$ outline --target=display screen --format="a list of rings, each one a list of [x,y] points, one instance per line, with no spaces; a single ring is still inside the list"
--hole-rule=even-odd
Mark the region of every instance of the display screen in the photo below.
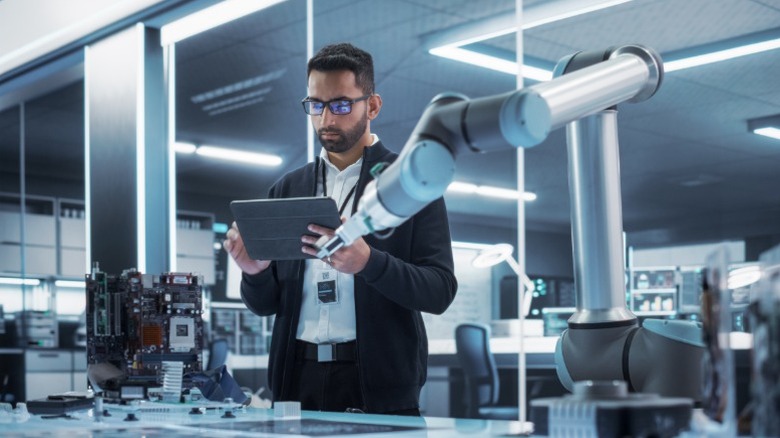
[[[688,269],[681,269],[681,281],[679,299],[679,307],[681,313],[700,313],[701,309],[702,277],[702,272],[701,268],[690,268]]]
[[[675,270],[638,270],[633,272],[633,289],[637,290],[650,289],[664,289],[675,288]]]
[[[630,310],[638,315],[668,315],[677,311],[677,299],[678,291],[676,266],[667,268],[658,268],[636,269],[631,271],[631,286],[629,300]]]

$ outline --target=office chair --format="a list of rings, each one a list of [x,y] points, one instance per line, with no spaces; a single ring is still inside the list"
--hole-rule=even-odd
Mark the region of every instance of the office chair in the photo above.
[[[212,370],[226,364],[228,353],[228,343],[226,339],[216,339],[212,341],[210,346],[210,350],[208,362],[206,370]]]
[[[510,406],[497,406],[499,391],[499,379],[496,364],[489,345],[490,333],[489,327],[480,324],[464,323],[456,327],[455,336],[457,356],[465,376],[467,396],[467,417],[476,418],[507,420],[517,420],[519,415],[519,408]]]

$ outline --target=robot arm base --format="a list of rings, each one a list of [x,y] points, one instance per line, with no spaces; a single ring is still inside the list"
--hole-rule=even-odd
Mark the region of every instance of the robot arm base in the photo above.
[[[647,393],[654,393],[666,397],[685,397],[697,400],[701,398],[701,360],[705,349],[700,341],[701,327],[695,323],[676,321],[646,320],[645,327],[639,328],[634,325],[602,328],[570,328],[563,333],[556,348],[556,366],[559,377],[566,388],[571,391],[575,381],[590,380],[626,380],[633,391]]]

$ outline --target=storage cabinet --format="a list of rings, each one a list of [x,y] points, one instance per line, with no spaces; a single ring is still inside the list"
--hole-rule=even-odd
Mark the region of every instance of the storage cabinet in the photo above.
[[[23,269],[22,262],[24,260],[24,273],[28,276],[50,276],[57,275],[56,252],[56,236],[55,205],[54,198],[35,196],[26,196],[23,207],[20,195],[4,193],[0,193],[0,273],[21,274]]]
[[[88,386],[87,375],[87,356],[86,349],[81,350],[76,350],[72,352],[72,391],[87,391]]]
[[[62,393],[72,390],[72,352],[64,350],[25,350],[25,394],[27,400],[44,398],[51,394]]]
[[[0,192],[0,275],[5,274],[16,276],[22,273],[29,277],[83,278],[88,270],[86,256],[86,217],[84,200],[45,197],[34,195],[26,195],[23,209],[20,195]],[[178,271],[198,273],[203,276],[205,285],[215,284],[214,215],[209,213],[181,211],[177,213],[177,243],[176,254]],[[22,246],[24,242],[24,267],[22,263]]]
[[[81,278],[87,273],[86,248],[86,224],[84,201],[64,199],[59,199],[58,206],[58,230],[59,272],[61,276]]]

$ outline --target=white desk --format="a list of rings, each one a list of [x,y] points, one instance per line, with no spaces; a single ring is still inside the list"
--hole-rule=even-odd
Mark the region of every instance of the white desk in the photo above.
[[[275,420],[273,410],[250,408],[235,411],[235,418],[222,418],[223,410],[213,410],[201,415],[190,415],[187,408],[173,413],[162,407],[150,412],[139,411],[135,414],[140,421],[125,421],[127,409],[120,410],[107,405],[112,415],[96,423],[90,410],[79,411],[70,415],[75,419],[43,419],[37,415],[24,422],[12,422],[3,424],[3,433],[21,437],[67,436],[72,437],[110,436],[133,437],[137,436],[173,438],[199,436],[223,436],[227,437],[255,435],[274,437],[303,436],[347,436],[357,433],[372,437],[410,437],[450,438],[454,436],[485,437],[520,433],[520,422],[455,419],[428,417],[408,417],[361,414],[333,413],[303,411],[301,420]]]

